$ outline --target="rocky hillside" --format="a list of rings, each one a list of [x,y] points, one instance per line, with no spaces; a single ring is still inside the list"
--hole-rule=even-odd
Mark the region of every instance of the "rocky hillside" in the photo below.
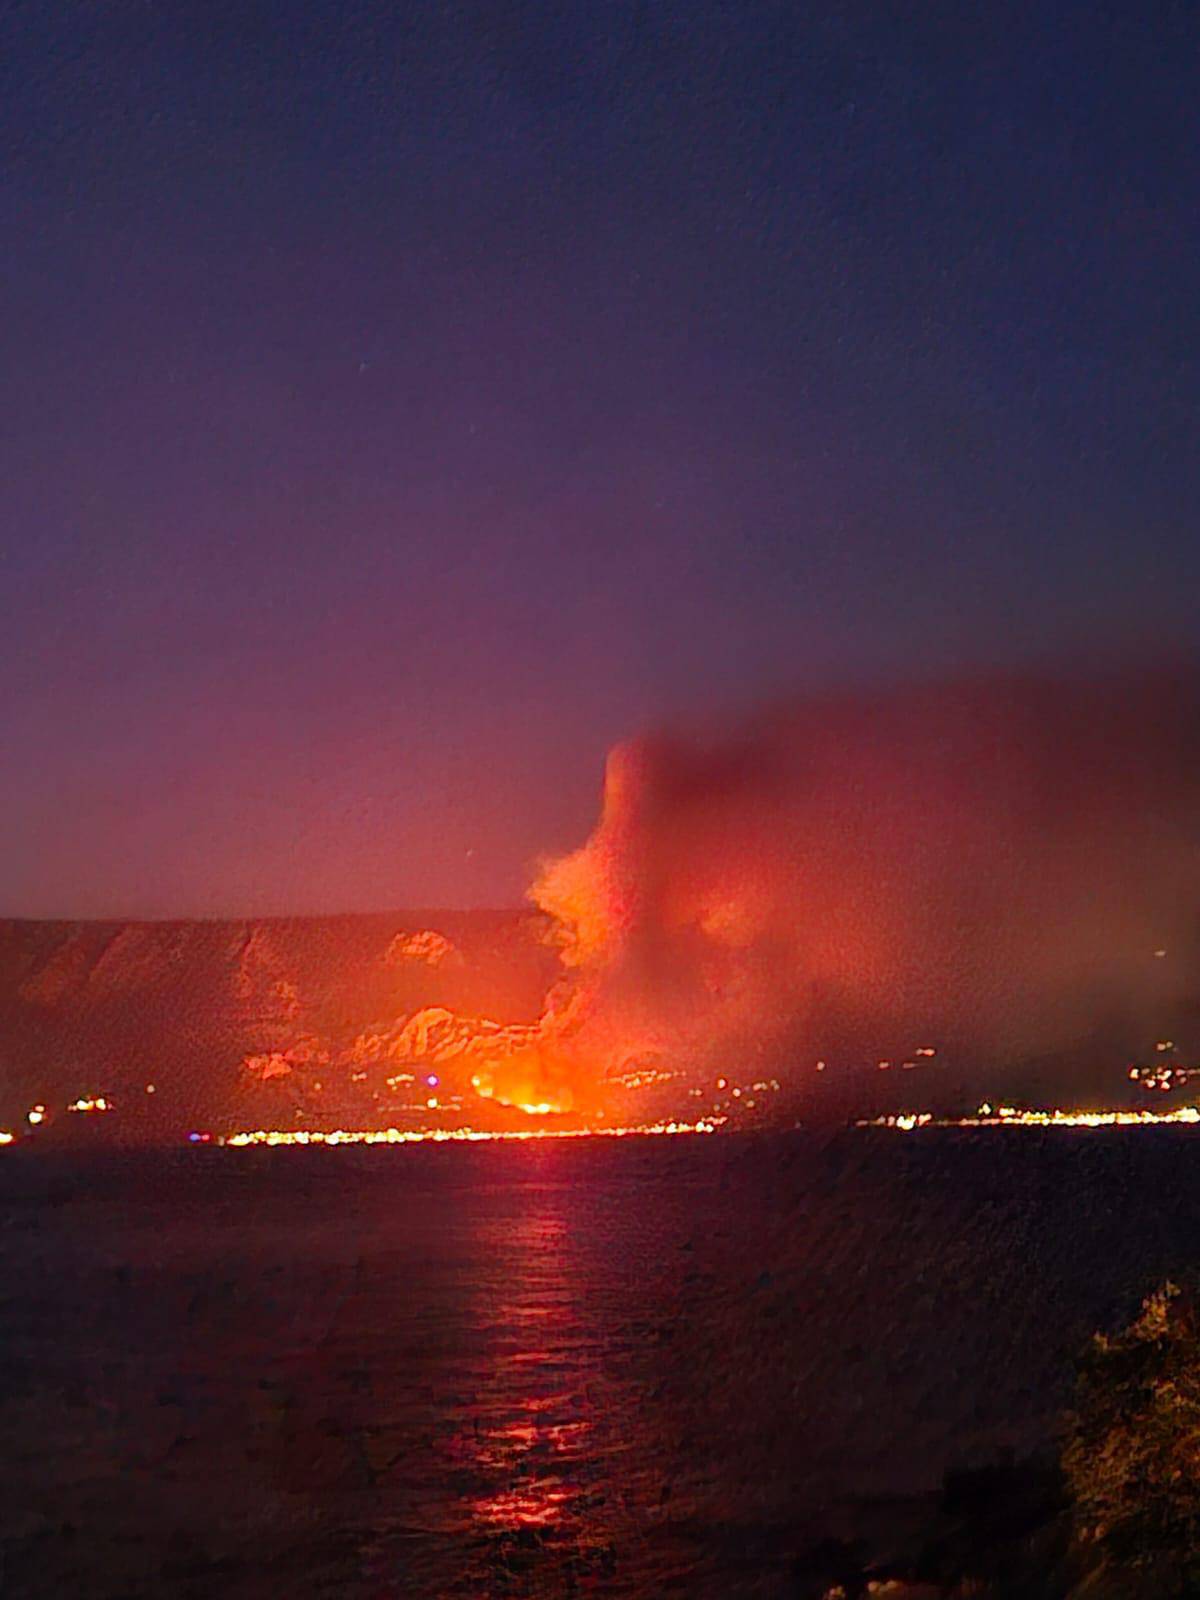
[[[0,922],[0,1129],[22,1129],[31,1106],[45,1105],[48,1126],[73,1100],[103,1096],[117,1106],[117,1116],[85,1120],[126,1137],[177,1135],[182,1125],[208,1128],[295,1114],[296,1103],[324,1094],[332,1115],[358,1098],[362,1113],[405,1049],[436,1047],[438,1009],[507,1024],[535,1019],[556,965],[536,918],[522,911],[474,911],[217,922],[135,923]]]
[[[45,1107],[37,1136],[176,1141],[191,1130],[229,1131],[234,1128],[508,1125],[519,1115],[478,1097],[471,1080],[529,1044],[528,1031],[561,969],[538,914],[514,910],[405,913],[227,922],[107,923],[0,921],[0,1131],[27,1132],[30,1110]],[[1019,1061],[982,1060],[970,1044],[938,1032],[936,1058],[913,1052],[917,1039],[879,1034],[861,1019],[834,1010],[817,1017],[791,1056],[767,1063],[748,1050],[732,1053],[720,1070],[735,1084],[779,1074],[784,1094],[697,1105],[682,1078],[663,1090],[618,1093],[610,1111],[635,1121],[720,1109],[738,1124],[800,1116],[811,1126],[916,1107],[956,1116],[1002,1094],[1034,1105],[1165,1105],[1194,1094],[1195,1070],[1178,1075],[1168,1096],[1129,1078],[1129,1062],[1145,1058],[1160,1078],[1164,1061],[1194,1058],[1200,1011],[1195,1004],[1151,1017],[1127,1019],[1098,1004],[1093,1028],[1064,1050]],[[67,1115],[70,1104],[100,1098],[113,1114]],[[876,1070],[911,1055],[912,1072]],[[1177,1044],[1167,1057],[1156,1053],[1155,1039]]]

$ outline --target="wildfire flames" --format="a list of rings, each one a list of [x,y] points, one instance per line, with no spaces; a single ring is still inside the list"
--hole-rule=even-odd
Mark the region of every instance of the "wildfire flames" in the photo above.
[[[581,849],[543,865],[529,891],[561,969],[535,1021],[503,1024],[431,1006],[324,1057],[311,1042],[247,1060],[261,1079],[288,1073],[301,1054],[364,1072],[378,1062],[397,1064],[388,1084],[408,1084],[430,1065],[453,1073],[463,1093],[544,1118],[564,1113],[590,1122],[673,1075],[708,1081],[738,1062],[800,1094],[794,1062],[824,1055],[830,1033],[862,1040],[862,1057],[889,1066],[896,1040],[952,1037],[962,1054],[994,1067],[1071,1047],[1103,1023],[1149,1020],[1191,995],[1200,881],[1200,777],[1193,752],[1198,696],[1190,675],[1159,673],[1091,681],[1003,679],[793,705],[711,736],[703,731],[633,741],[609,755],[599,823]],[[389,965],[448,969],[459,956],[439,933],[397,934],[385,956]],[[1169,946],[1183,955],[1171,963],[1156,959]]]
[[[609,756],[600,823],[581,850],[544,866],[531,891],[564,967],[538,1027],[536,1082],[550,1087],[522,1099],[582,1102],[641,1063],[719,1070],[732,1059],[783,1062],[820,1046],[830,1018],[851,1018],[861,1036],[952,1034],[982,1059],[999,1064],[1064,1046],[1104,1020],[1139,1021],[1192,996],[1200,875],[1200,773],[1193,752],[1199,698],[1192,675],[1157,672],[1090,681],[1010,679],[925,687],[886,696],[791,706],[719,735],[642,739]],[[1189,952],[1170,972],[1156,959],[1166,945]]]
[[[471,1086],[481,1098],[497,1101],[533,1115],[570,1112],[575,1109],[574,1096],[569,1086],[547,1056],[541,1041],[534,1041],[524,1048],[517,1048],[511,1055],[498,1059],[492,1058],[471,1074]]]

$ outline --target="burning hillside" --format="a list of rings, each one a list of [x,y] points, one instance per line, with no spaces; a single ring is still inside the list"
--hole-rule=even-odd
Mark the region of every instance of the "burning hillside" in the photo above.
[[[496,1035],[536,1017],[555,968],[536,918],[522,912],[477,912],[418,913],[176,925],[0,922],[0,1128],[20,1127],[34,1104],[53,1108],[102,1095],[116,1110],[103,1120],[106,1136],[150,1137],[261,1120],[318,1122],[349,1114],[357,1124],[418,1101],[426,1120],[438,1112],[424,1103],[438,1094],[422,1078],[441,1074],[459,1044],[485,1030],[464,1019],[487,1016]]]
[[[746,1058],[792,1075],[795,1061],[826,1053],[831,1037],[855,1041],[862,1056],[891,1056],[898,1040],[952,1040],[960,1059],[996,1069],[1077,1049],[1107,1029],[1112,1039],[1145,1037],[1168,1013],[1196,1033],[1200,834],[1195,676],[1162,673],[1073,681],[1019,678],[928,686],[883,696],[802,702],[721,731],[645,739],[610,756],[601,821],[583,849],[545,867],[531,894],[550,921],[565,973],[542,1019],[550,1057],[575,1093],[644,1059],[706,1073]]]
[[[826,1061],[871,1068],[877,1089],[865,1095],[860,1072],[847,1109],[888,1109],[874,1068],[957,1074],[968,1104],[1001,1090],[1015,1068],[1035,1063],[1051,1096],[1071,1073],[1110,1087],[1149,1040],[1171,1039],[1172,1084],[1200,1046],[1197,988],[1199,861],[1195,681],[1166,673],[1100,681],[996,680],[792,704],[733,727],[642,739],[612,752],[598,826],[580,850],[543,866],[531,891],[535,911],[161,925],[7,924],[0,927],[0,1009],[5,1053],[0,1126],[14,1126],[29,1106],[106,1102],[152,1130],[172,1125],[450,1127],[510,1116],[670,1120],[753,1108],[758,1098],[808,1117]]]

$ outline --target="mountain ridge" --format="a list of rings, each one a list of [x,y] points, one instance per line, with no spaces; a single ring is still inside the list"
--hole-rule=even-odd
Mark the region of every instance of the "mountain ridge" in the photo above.
[[[509,1024],[535,1020],[556,962],[543,937],[543,919],[528,910],[440,911],[421,910],[308,917],[124,921],[0,919],[0,1128],[20,1128],[34,1105],[61,1108],[81,1097],[106,1096],[118,1107],[123,1135],[175,1132],[182,1123],[216,1123],[272,1108],[244,1068],[247,1059],[288,1049],[304,1038],[315,1038],[333,1055],[375,1024],[394,1030],[398,1021],[433,1006]]]

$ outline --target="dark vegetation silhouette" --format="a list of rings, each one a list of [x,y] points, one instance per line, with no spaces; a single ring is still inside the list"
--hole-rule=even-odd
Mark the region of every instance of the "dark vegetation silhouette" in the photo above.
[[[797,1596],[857,1600],[869,1595],[890,1600],[1138,1600],[1183,1600],[1200,1594],[1200,1319],[1195,1290],[1168,1281],[1148,1296],[1129,1325],[1114,1334],[1096,1333],[1078,1358],[1073,1408],[1065,1419],[1059,1450],[1043,1459],[999,1462],[947,1473],[937,1505],[927,1510],[928,1526],[907,1552],[889,1560],[864,1562],[861,1549],[830,1540],[805,1553],[796,1564]]]
[[[1133,1592],[1166,1596],[1200,1594],[1200,1321],[1194,1294],[1169,1281],[1145,1300],[1141,1313],[1115,1337],[1097,1333],[1080,1361],[1076,1410],[1064,1445],[1062,1461],[1073,1504],[1076,1542],[1112,1574],[1120,1574]]]

